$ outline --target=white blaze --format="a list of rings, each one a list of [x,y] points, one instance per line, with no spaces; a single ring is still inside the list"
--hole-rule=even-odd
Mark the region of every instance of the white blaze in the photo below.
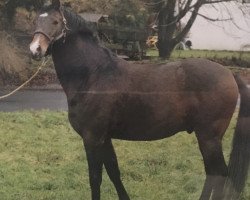
[[[41,17],[47,17],[48,15],[48,13],[44,13],[39,16]]]
[[[35,41],[33,41],[30,45],[30,50],[34,56],[37,52],[38,54],[37,49],[38,49],[40,45],[39,46],[40,42],[40,37],[41,36],[37,37]]]

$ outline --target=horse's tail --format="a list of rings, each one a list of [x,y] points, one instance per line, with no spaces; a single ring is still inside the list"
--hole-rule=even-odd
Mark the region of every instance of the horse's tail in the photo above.
[[[238,86],[241,99],[240,102],[240,106],[238,118],[236,126],[233,140],[232,145],[232,151],[230,157],[228,168],[229,170],[228,183],[230,183],[231,187],[229,187],[231,191],[227,191],[231,194],[229,199],[238,199],[245,186],[247,178],[250,165],[250,90],[241,78],[237,75],[234,76]]]

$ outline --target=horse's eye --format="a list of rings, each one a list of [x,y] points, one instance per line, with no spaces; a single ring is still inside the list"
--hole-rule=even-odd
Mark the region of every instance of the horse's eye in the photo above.
[[[55,25],[59,24],[59,22],[55,20],[56,21],[53,21],[54,26]]]

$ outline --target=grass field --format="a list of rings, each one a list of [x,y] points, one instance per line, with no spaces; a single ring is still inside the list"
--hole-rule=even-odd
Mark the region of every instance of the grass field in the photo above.
[[[241,59],[241,60],[249,62],[250,60],[250,54],[248,51],[242,52],[244,51],[230,51],[206,50],[175,50],[171,55],[170,59],[173,60],[181,58],[199,58],[197,57],[212,59],[216,59],[214,60],[221,59],[229,59],[227,60],[236,59]],[[158,57],[158,51],[154,49],[151,49],[147,51],[147,56],[149,56],[153,58],[156,57]]]
[[[90,188],[88,182],[88,174],[86,158],[83,150],[81,138],[71,129],[67,119],[67,113],[63,112],[56,112],[44,111],[40,112],[31,111],[27,112],[5,113],[0,113],[0,200],[86,200],[90,199]],[[153,142],[136,142],[114,141],[114,145],[116,150],[122,175],[123,181],[132,200],[197,200],[200,194],[205,176],[201,157],[194,134],[182,133],[164,140]],[[113,186],[104,171],[102,189],[102,200],[113,200],[118,199]],[[227,159],[230,153],[231,140],[235,122],[235,118],[232,122],[224,140],[224,152]],[[250,181],[248,180],[247,186],[241,200],[250,200]]]

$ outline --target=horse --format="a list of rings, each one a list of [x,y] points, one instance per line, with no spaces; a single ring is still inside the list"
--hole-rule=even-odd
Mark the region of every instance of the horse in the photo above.
[[[115,187],[120,200],[130,200],[129,196],[122,182],[116,154],[112,143],[112,139],[136,141],[151,141],[173,136],[179,132],[195,133],[203,159],[206,176],[200,199],[205,200],[238,199],[244,188],[248,174],[250,158],[250,92],[245,82],[238,76],[233,74],[230,70],[219,64],[205,59],[194,58],[160,64],[133,64],[119,58],[99,43],[95,31],[89,27],[87,22],[74,12],[63,6],[59,0],[53,0],[51,4],[44,7],[37,15],[36,26],[30,48],[33,58],[38,60],[51,54],[58,78],[67,97],[69,122],[73,128],[82,138],[87,158],[89,174],[89,179],[92,200],[100,200],[100,187],[102,180],[102,169],[105,168],[110,179]],[[222,139],[229,124],[235,110],[239,93],[241,97],[239,113],[233,141],[229,164],[225,162],[222,149]]]

